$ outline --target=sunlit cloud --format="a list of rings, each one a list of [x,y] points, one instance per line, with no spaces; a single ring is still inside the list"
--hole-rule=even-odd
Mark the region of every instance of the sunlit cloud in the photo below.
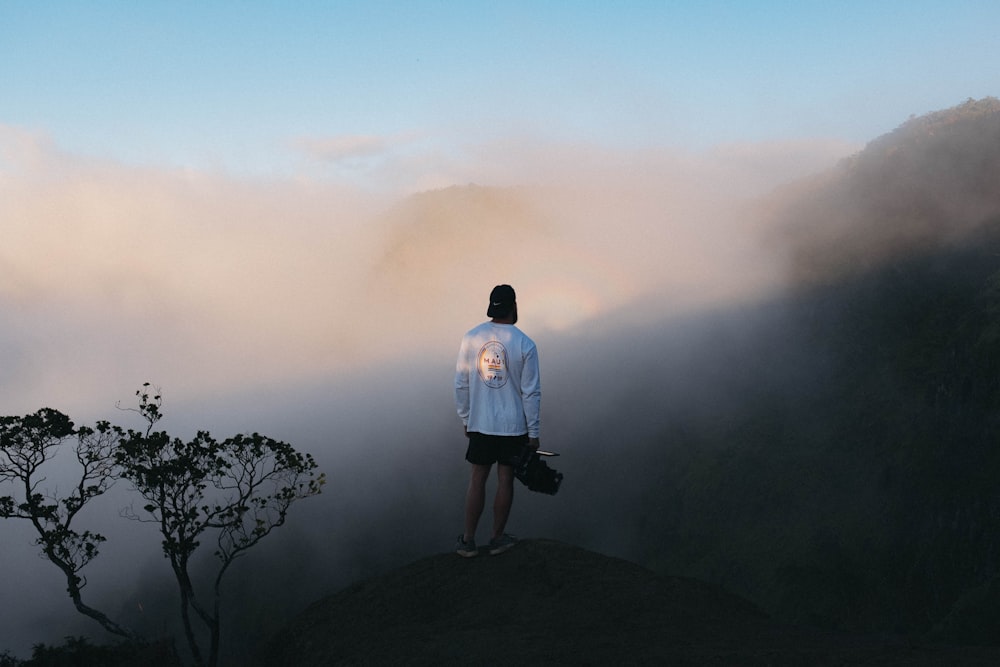
[[[59,164],[59,155],[50,155],[51,171],[20,162],[5,171],[0,186],[0,217],[4,219],[6,240],[0,249],[0,294],[6,314],[22,333],[8,341],[3,365],[22,369],[15,382],[6,374],[1,390],[9,405],[46,400],[45,395],[90,394],[89,386],[141,382],[143,378],[205,390],[250,382],[265,382],[312,367],[324,367],[324,359],[346,354],[365,334],[346,314],[355,308],[351,287],[367,270],[361,229],[379,204],[342,187],[299,181],[258,182],[233,180],[219,175],[126,167],[99,163]]]
[[[0,171],[0,177],[5,177],[4,171],[16,168],[20,170],[37,170],[52,155],[55,150],[50,138],[42,133],[0,123]]]
[[[632,153],[589,146],[545,144],[517,138],[443,154],[430,147],[393,152],[386,141],[364,137],[315,143],[312,150],[333,160],[389,152],[366,176],[381,187],[350,186],[334,177],[239,178],[220,173],[129,166],[64,155],[43,136],[6,127],[0,135],[0,213],[5,225],[5,242],[0,248],[0,300],[7,322],[2,335],[0,397],[11,410],[35,410],[42,403],[85,404],[149,379],[191,396],[238,386],[290,383],[407,355],[413,343],[445,354],[468,325],[485,316],[482,296],[496,283],[512,283],[518,289],[523,326],[535,331],[563,331],[652,295],[667,298],[680,309],[753,297],[779,280],[781,272],[758,242],[759,230],[747,204],[785,180],[828,164],[843,147],[817,145],[728,147],[705,155],[654,149]],[[408,343],[400,348],[400,326]]]
[[[334,163],[361,158],[376,156],[385,152],[390,145],[389,141],[382,137],[370,135],[346,135],[331,137],[302,137],[293,142],[294,147],[313,159]]]

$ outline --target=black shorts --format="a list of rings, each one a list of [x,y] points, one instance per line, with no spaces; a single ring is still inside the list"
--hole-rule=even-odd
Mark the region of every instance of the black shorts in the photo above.
[[[473,464],[488,465],[499,463],[506,465],[513,465],[524,447],[528,442],[528,435],[508,436],[501,436],[484,434],[477,432],[468,432],[469,443],[466,455],[466,460]]]

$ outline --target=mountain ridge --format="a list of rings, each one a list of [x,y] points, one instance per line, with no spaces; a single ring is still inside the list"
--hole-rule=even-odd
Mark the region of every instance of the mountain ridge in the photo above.
[[[779,237],[791,246],[794,277],[807,284],[828,282],[890,263],[908,255],[945,248],[994,220],[1000,211],[1000,100],[989,97],[910,119],[894,130],[870,141],[862,151],[845,159],[829,171],[785,190],[793,193],[777,210]]]

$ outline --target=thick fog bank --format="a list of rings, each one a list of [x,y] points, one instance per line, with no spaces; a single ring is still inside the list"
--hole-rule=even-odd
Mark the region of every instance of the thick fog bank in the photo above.
[[[163,385],[166,431],[186,438],[203,428],[220,437],[256,430],[311,453],[329,480],[322,494],[293,506],[289,522],[234,566],[225,587],[226,657],[237,664],[253,645],[307,604],[354,581],[452,546],[459,529],[468,470],[451,388],[460,334],[482,319],[489,287],[507,281],[518,287],[522,328],[539,343],[543,388],[542,446],[562,454],[550,463],[566,475],[557,497],[518,490],[509,529],[520,536],[554,538],[669,572],[710,580],[798,622],[976,640],[969,618],[994,619],[999,498],[991,485],[1000,469],[995,451],[1000,297],[997,117],[988,101],[908,124],[829,172],[778,192],[762,206],[755,198],[775,181],[759,156],[717,155],[705,162],[646,156],[651,169],[610,174],[607,165],[546,188],[454,188],[413,196],[373,217],[344,213],[345,225],[331,225],[300,186],[284,185],[273,202],[243,187],[208,195],[202,184],[172,177],[154,181],[153,190],[199,219],[142,264],[119,266],[96,253],[76,273],[34,274],[22,260],[5,269],[18,278],[0,297],[22,315],[4,336],[16,374],[0,390],[23,414],[43,395],[82,423],[96,414],[126,425],[135,415],[116,410],[145,379]],[[117,517],[130,492],[122,485],[85,516],[110,538],[87,573],[89,598],[150,635],[177,635],[175,594],[152,527]],[[35,642],[94,632],[63,596],[56,569],[37,559],[28,530],[6,524],[0,568],[26,575],[6,586],[25,604],[2,611],[0,645],[24,652]],[[213,216],[234,194],[260,209],[246,235],[231,235]],[[132,239],[131,195],[100,238]],[[508,237],[524,241],[509,263],[489,264],[490,243]],[[266,240],[284,228],[286,206],[297,222],[277,255],[268,255]],[[19,206],[30,213],[42,206],[47,189],[23,187]],[[57,244],[61,257],[93,241],[79,234]],[[215,265],[215,250],[225,241],[233,267]],[[50,238],[60,239],[61,217],[47,215]],[[104,193],[105,176],[87,172],[85,182]],[[191,249],[184,271],[164,271]],[[98,382],[116,386],[106,398],[94,395]],[[14,230],[29,240],[30,214]],[[173,229],[165,213],[152,228]],[[99,205],[85,220],[103,220]],[[72,196],[55,208],[72,211]]]
[[[645,329],[621,331],[612,326],[594,334],[569,332],[538,337],[543,376],[543,446],[561,454],[549,463],[567,476],[557,496],[532,493],[519,485],[509,529],[519,536],[553,538],[646,564],[663,548],[663,503],[672,501],[679,489],[663,487],[671,472],[661,468],[671,449],[690,446],[692,434],[709,447],[728,446],[716,440],[727,421],[742,416],[748,388],[760,395],[808,390],[796,381],[811,373],[793,333],[769,342],[792,363],[763,377],[743,377],[742,354],[759,346],[759,331],[766,322],[768,330],[782,314],[779,308],[747,306],[736,311],[708,315],[687,322],[666,320]],[[329,480],[323,495],[296,506],[291,523],[241,565],[242,585],[232,584],[234,610],[245,611],[267,599],[267,608],[250,621],[262,624],[253,637],[312,601],[347,584],[429,554],[449,551],[461,529],[468,465],[464,460],[465,441],[451,395],[452,360],[442,358],[439,363],[384,367],[343,384],[288,390],[267,401],[254,400],[258,419],[276,422],[272,432],[313,453]],[[491,516],[488,502],[479,539],[485,539]],[[425,388],[414,392],[411,382]]]

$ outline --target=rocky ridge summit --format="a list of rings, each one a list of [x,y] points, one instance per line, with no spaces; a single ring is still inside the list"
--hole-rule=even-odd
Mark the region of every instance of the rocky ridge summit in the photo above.
[[[313,604],[270,640],[258,657],[258,665],[298,667],[330,665],[447,665],[451,664],[586,665],[656,664],[697,665],[1000,665],[1000,648],[970,648],[915,645],[900,639],[838,634],[776,624],[751,603],[694,579],[659,576],[630,562],[551,540],[526,540],[502,556],[462,559],[450,553],[428,557],[386,574],[356,584]]]

